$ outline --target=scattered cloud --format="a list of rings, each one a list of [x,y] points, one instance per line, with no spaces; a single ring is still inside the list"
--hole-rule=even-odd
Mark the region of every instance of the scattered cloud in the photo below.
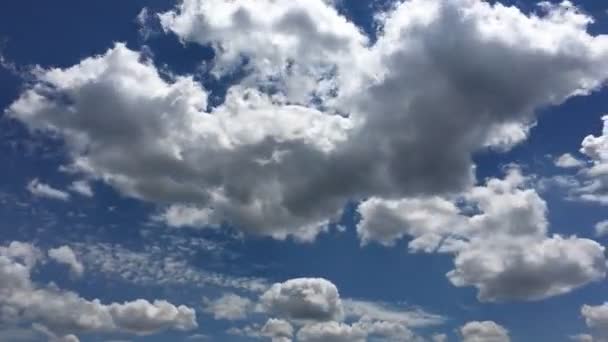
[[[49,185],[41,182],[37,179],[32,179],[27,185],[27,190],[33,195],[37,197],[41,197],[59,200],[64,201],[69,201],[70,197],[69,193],[63,191],[52,187]]]

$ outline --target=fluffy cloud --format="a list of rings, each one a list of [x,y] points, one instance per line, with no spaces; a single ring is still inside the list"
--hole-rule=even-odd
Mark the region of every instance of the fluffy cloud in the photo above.
[[[582,306],[581,311],[582,316],[585,318],[586,325],[590,328],[595,330],[599,335],[603,336],[608,337],[608,303],[604,303],[604,304],[596,306],[586,305]]]
[[[586,180],[583,185],[577,192],[583,200],[598,202],[604,204],[608,204],[608,116],[603,116],[604,123],[602,135],[598,136],[590,135],[584,138],[580,151],[586,155],[592,162],[592,166],[583,170]]]
[[[595,224],[595,231],[597,236],[605,236],[607,233],[608,235],[608,220],[604,220]]]
[[[223,103],[211,109],[207,103],[208,92],[190,77],[161,77],[151,62],[120,44],[101,56],[89,57],[71,68],[38,69],[32,86],[9,107],[8,114],[26,124],[32,131],[50,133],[66,141],[72,171],[108,183],[123,194],[168,206],[158,217],[175,226],[213,226],[226,221],[249,233],[311,241],[342,208],[347,201],[373,197],[397,199],[414,195],[437,195],[460,190],[474,183],[472,153],[487,148],[506,149],[526,138],[536,108],[558,104],[572,96],[585,94],[599,87],[608,75],[608,38],[587,33],[587,25],[593,20],[568,3],[542,6],[538,14],[525,14],[516,8],[474,0],[409,0],[378,17],[380,31],[374,44],[327,1],[214,1],[184,0],[174,10],[160,14],[162,27],[184,40],[212,46],[217,51],[212,72],[218,75],[245,65],[246,77],[230,88]],[[189,219],[180,219],[177,212],[187,212]]]
[[[69,266],[71,273],[75,276],[80,277],[84,272],[84,266],[77,258],[73,250],[68,246],[61,246],[61,247],[48,250],[48,256],[52,259],[59,263]]]
[[[33,245],[14,242],[6,246],[0,247],[0,321],[4,324],[17,324],[31,322],[39,324],[56,336],[67,336],[71,333],[100,332],[125,332],[140,335],[151,334],[167,329],[189,330],[197,327],[195,311],[187,306],[177,306],[162,300],[149,301],[140,299],[131,302],[104,304],[97,299],[91,300],[84,299],[74,292],[60,289],[54,285],[40,286],[31,280],[31,273],[41,259],[42,253]]]
[[[578,159],[571,154],[567,153],[562,155],[555,160],[555,165],[562,168],[579,168],[584,166],[585,164],[584,162]]]
[[[69,193],[54,188],[47,184],[41,182],[37,179],[32,179],[27,185],[27,190],[33,195],[38,197],[42,197],[59,200],[66,201],[70,199]]]
[[[260,297],[260,302],[266,312],[298,321],[323,321],[340,320],[343,315],[342,303],[336,286],[327,280],[320,278],[299,278],[295,279],[291,279],[283,283],[276,283]]]
[[[491,321],[484,321],[482,322],[474,321],[466,324],[460,328],[460,333],[464,342],[509,342],[510,340],[508,332],[505,328]]]
[[[291,342],[294,332],[293,326],[287,321],[279,319],[274,319],[270,318],[265,324],[262,328],[261,331],[262,336],[265,336],[271,338],[272,342]]]
[[[547,236],[547,205],[533,189],[526,189],[526,179],[517,168],[511,168],[504,179],[489,179],[484,186],[476,186],[467,192],[449,199],[437,198],[419,198],[392,200],[373,198],[363,202],[359,208],[362,219],[358,225],[357,230],[363,242],[375,241],[385,244],[393,244],[395,240],[406,236],[414,238],[409,242],[410,250],[431,252],[437,251],[453,253],[455,268],[446,275],[455,286],[474,286],[478,288],[478,299],[486,301],[523,300],[536,300],[568,292],[583,285],[603,278],[606,273],[604,248],[595,241],[573,237]]]
[[[478,288],[478,298],[483,301],[526,300],[537,300],[569,292],[581,286],[604,278],[606,274],[606,261],[604,255],[604,248],[595,241],[573,237],[565,238],[556,236],[538,241],[519,240],[500,242],[487,241],[464,250],[455,257],[455,270],[448,272],[448,277],[455,286],[474,286]]]
[[[213,315],[215,319],[237,320],[246,318],[250,310],[253,310],[253,303],[250,299],[231,293],[227,293],[214,300],[210,300],[204,297],[205,311],[206,312]]]

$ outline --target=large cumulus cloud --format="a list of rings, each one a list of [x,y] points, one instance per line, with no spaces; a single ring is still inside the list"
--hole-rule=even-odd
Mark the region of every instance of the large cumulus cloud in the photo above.
[[[379,34],[373,43],[326,1],[209,1],[187,0],[160,16],[162,27],[184,40],[212,46],[217,54],[211,72],[220,75],[245,64],[246,77],[230,89],[223,104],[209,109],[206,90],[191,77],[162,77],[151,62],[120,44],[99,56],[90,57],[70,68],[39,69],[32,84],[7,111],[34,131],[53,134],[66,142],[73,171],[110,184],[124,194],[166,206],[166,211],[157,216],[174,226],[210,226],[228,222],[249,233],[312,240],[349,200],[371,197],[394,198],[455,192],[474,184],[472,154],[484,148],[506,149],[525,138],[537,108],[560,103],[572,96],[585,94],[600,86],[608,74],[608,38],[587,33],[587,25],[593,20],[565,1],[560,5],[543,5],[536,14],[524,14],[516,8],[474,0],[408,0],[378,17]]]
[[[527,181],[518,168],[510,168],[504,179],[493,178],[488,180],[484,186],[477,186],[460,195],[449,198],[426,197],[395,200],[372,198],[363,202],[358,209],[362,217],[357,229],[364,244],[374,241],[384,244],[391,244],[403,237],[412,238],[408,245],[412,251],[439,252],[454,254],[454,269],[446,275],[455,286],[474,286],[479,290],[478,296],[481,301],[536,300],[565,293],[584,285],[604,278],[606,274],[606,263],[603,246],[588,238],[548,236],[547,206],[535,190],[526,187]]]

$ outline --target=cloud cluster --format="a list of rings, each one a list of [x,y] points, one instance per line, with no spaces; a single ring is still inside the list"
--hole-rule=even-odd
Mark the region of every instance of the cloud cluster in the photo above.
[[[463,194],[450,198],[426,197],[395,200],[371,198],[360,204],[359,209],[362,218],[357,228],[363,243],[375,241],[389,246],[402,237],[411,237],[409,244],[410,250],[432,252],[436,251],[454,254],[454,269],[446,275],[455,286],[474,286],[479,289],[478,296],[481,301],[536,300],[568,292],[587,283],[605,278],[606,264],[603,247],[593,240],[574,237],[548,236],[547,206],[534,189],[526,188],[526,179],[518,168],[511,168],[504,179],[493,178],[488,180],[484,186],[477,186]]]
[[[587,33],[591,18],[567,2],[557,5],[543,5],[537,13],[525,14],[516,8],[477,0],[409,0],[378,16],[379,35],[373,42],[326,1],[213,1],[184,0],[173,10],[159,15],[163,28],[183,40],[211,46],[217,54],[210,72],[219,76],[242,68],[246,77],[230,87],[222,104],[210,107],[206,90],[190,76],[162,77],[151,61],[119,44],[102,55],[90,57],[69,68],[38,69],[33,83],[10,107],[7,113],[34,131],[63,138],[69,152],[68,170],[111,185],[124,194],[167,206],[158,217],[175,226],[217,226],[225,221],[249,233],[311,241],[337,215],[347,201],[371,197],[392,198],[443,194],[461,190],[474,183],[472,153],[487,148],[506,149],[526,138],[536,108],[560,103],[572,96],[585,94],[599,87],[608,75],[608,38]]]
[[[439,325],[445,321],[443,317],[425,312],[419,309],[405,309],[381,303],[350,299],[342,299],[336,286],[328,280],[321,278],[295,278],[273,285],[256,299],[254,308],[250,305],[249,315],[261,315],[268,318],[265,324],[253,324],[240,328],[234,327],[230,329],[229,333],[243,336],[268,338],[274,342],[296,341],[365,341],[377,339],[395,341],[418,341],[422,339],[410,329]],[[216,319],[232,319],[229,317],[217,317],[226,311],[226,306],[210,306],[207,312],[214,315]],[[210,303],[227,302],[225,295]],[[238,301],[243,303],[243,297]]]
[[[43,252],[31,244],[14,242],[6,246],[0,246],[0,322],[5,325],[14,325],[36,323],[51,335],[70,340],[74,340],[72,333],[88,333],[92,332],[105,333],[119,332],[140,335],[152,334],[166,329],[189,330],[197,327],[195,310],[186,306],[176,306],[164,300],[156,300],[152,302],[142,299],[129,302],[104,304],[97,299],[88,300],[71,291],[60,289],[54,284],[40,285],[31,280],[31,274],[44,257]],[[64,258],[66,249],[60,248],[49,254],[63,260],[74,260]]]

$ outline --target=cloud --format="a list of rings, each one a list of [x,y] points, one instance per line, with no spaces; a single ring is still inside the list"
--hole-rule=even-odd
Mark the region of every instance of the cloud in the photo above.
[[[69,201],[70,197],[69,193],[56,189],[44,183],[42,183],[37,179],[32,179],[27,185],[27,190],[34,196],[60,200],[65,201]]]
[[[508,330],[492,321],[484,321],[482,322],[474,321],[466,323],[463,327],[460,328],[460,332],[463,342],[509,342],[510,340]]]
[[[162,300],[149,301],[140,299],[131,302],[103,304],[98,299],[88,300],[71,291],[59,289],[55,284],[39,285],[31,281],[31,274],[41,259],[42,251],[30,244],[14,242],[6,246],[0,246],[0,323],[16,325],[35,322],[54,335],[71,339],[70,334],[92,332],[104,333],[119,332],[140,335],[152,334],[166,329],[189,330],[197,327],[195,311],[187,306],[177,306]]]
[[[411,309],[390,305],[386,303],[351,299],[347,298],[342,300],[345,316],[347,318],[352,318],[359,319],[364,318],[370,320],[392,322],[400,323],[409,327],[425,327],[442,324],[446,319],[439,315],[429,313],[419,309]]]
[[[455,269],[446,275],[455,286],[474,286],[479,289],[478,298],[482,301],[537,300],[566,293],[589,283],[603,279],[606,274],[606,261],[604,255],[604,248],[595,241],[573,237],[565,238],[556,236],[539,241],[519,240],[500,242],[487,242],[474,245],[458,254],[455,259]]]
[[[59,263],[69,266],[71,273],[75,276],[79,277],[83,275],[84,271],[84,266],[77,258],[73,250],[68,246],[61,246],[61,247],[48,250],[48,256],[52,259]]]
[[[268,313],[298,321],[322,321],[341,320],[343,314],[342,303],[336,286],[332,283],[325,279],[319,278],[298,278],[291,279],[283,283],[276,283],[260,297],[260,302],[264,310]]]
[[[589,135],[583,139],[580,151],[588,157],[593,165],[584,169],[583,172],[586,179],[582,186],[576,190],[581,199],[594,202],[598,202],[602,204],[608,204],[608,116],[603,116],[603,126],[602,135],[599,136]]]
[[[585,318],[585,322],[587,326],[595,331],[599,336],[603,336],[608,338],[608,303],[603,303],[605,304],[595,306],[589,305],[583,305],[581,309],[581,315]]]
[[[79,194],[83,196],[90,197],[94,196],[90,184],[86,181],[83,180],[73,181],[69,188],[70,190]]]
[[[595,224],[594,229],[595,227],[596,236],[600,237],[605,235],[608,234],[608,220],[604,220]]]
[[[366,342],[366,333],[362,330],[355,326],[355,327],[343,323],[335,322],[323,322],[321,323],[316,323],[304,326],[303,328],[298,331],[297,336],[298,341],[307,342]]]
[[[373,197],[398,199],[421,195],[430,196],[458,192],[474,184],[472,154],[490,148],[507,149],[525,139],[536,118],[535,109],[561,103],[572,96],[587,94],[600,86],[608,75],[608,39],[587,33],[587,25],[593,20],[565,1],[560,5],[543,6],[541,12],[526,14],[516,8],[474,0],[414,0],[402,2],[378,18],[378,39],[373,43],[327,1],[212,1],[184,0],[173,10],[159,15],[163,28],[183,40],[211,46],[217,52],[211,72],[217,76],[242,67],[246,77],[230,87],[222,104],[209,106],[209,92],[189,76],[161,77],[151,61],[120,44],[101,55],[87,58],[72,67],[37,70],[33,84],[8,108],[8,114],[35,132],[54,135],[66,141],[71,170],[107,183],[125,195],[167,206],[159,215],[170,225],[204,227],[226,222],[250,234],[312,241],[349,201]],[[176,220],[172,212],[189,212],[190,220]]]
[[[265,336],[270,338],[272,342],[291,342],[294,333],[294,329],[292,325],[287,321],[279,319],[274,319],[270,318],[264,325],[261,329],[262,336]]]
[[[212,314],[215,319],[235,320],[244,319],[253,308],[253,303],[250,299],[231,293],[226,293],[214,300],[206,298],[203,299],[205,306],[204,312]]]
[[[579,168],[585,166],[584,162],[578,159],[571,154],[569,153],[565,153],[555,160],[555,165],[562,168]]]
[[[604,278],[606,273],[604,247],[592,240],[573,237],[548,236],[547,206],[534,189],[526,189],[528,181],[517,167],[510,167],[504,179],[490,178],[484,186],[477,186],[462,194],[448,198],[409,198],[396,200],[372,198],[365,201],[358,207],[362,218],[356,229],[363,243],[374,241],[390,246],[398,239],[410,236],[409,249],[415,251],[450,253],[454,255],[454,269],[446,275],[455,286],[474,286],[478,288],[478,296],[481,301],[537,300],[565,293],[591,282]]]

